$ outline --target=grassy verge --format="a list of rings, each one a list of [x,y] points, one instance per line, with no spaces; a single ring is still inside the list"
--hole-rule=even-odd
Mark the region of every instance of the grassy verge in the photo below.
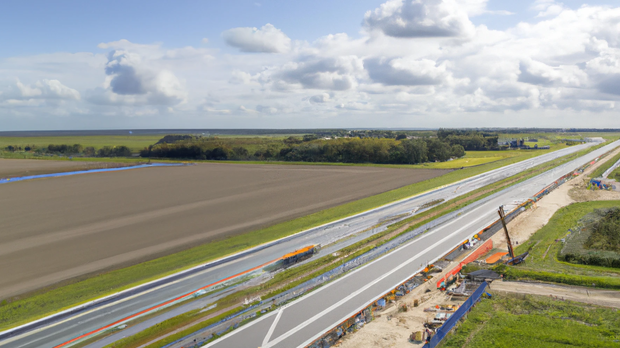
[[[517,247],[515,252],[519,254],[529,250],[530,254],[526,263],[516,267],[496,266],[495,270],[504,274],[507,279],[522,280],[532,280],[583,286],[590,286],[614,289],[620,289],[620,269],[597,266],[574,264],[559,260],[560,252],[565,243],[558,241],[567,236],[569,228],[574,228],[582,217],[596,209],[614,207],[619,205],[620,201],[595,201],[591,202],[577,203],[564,207],[557,211],[547,224],[533,235],[527,242]]]
[[[617,181],[618,182],[620,182],[620,167],[618,167],[618,168],[611,172],[609,176],[608,177],[609,179],[613,179]]]
[[[620,160],[620,153],[609,160],[594,171],[590,176],[592,178],[597,178],[602,176],[604,172],[608,169],[619,160]],[[613,178],[613,176],[609,174],[609,178]]]
[[[520,271],[542,271],[567,275],[584,276],[606,276],[615,277],[617,283],[620,284],[620,269],[609,268],[598,266],[580,265],[563,262],[558,259],[559,254],[564,244],[556,240],[562,239],[568,234],[568,230],[575,227],[582,217],[596,209],[615,207],[620,206],[620,201],[594,201],[592,202],[575,203],[560,209],[554,214],[548,223],[534,234],[527,242],[520,245],[516,248],[516,253],[519,254],[529,250],[530,254],[525,265],[516,268]]]
[[[441,344],[441,348],[470,348],[503,347],[507,348],[542,347],[618,347],[620,338],[620,317],[617,310],[572,302],[556,300],[542,296],[493,294],[492,299],[484,299],[467,315],[467,319],[457,328],[454,334],[448,336]]]
[[[262,285],[231,295],[217,304],[219,308],[224,308],[232,303],[239,303],[240,299],[250,295],[262,294],[264,298],[268,298],[332,269],[345,262],[387,242],[440,216],[447,214],[517,183],[525,180],[584,154],[585,153],[576,153],[538,166],[501,181],[446,202],[433,208],[409,218],[390,225],[386,231],[379,233],[340,250],[340,254],[347,255],[341,260],[339,256],[328,255],[303,265],[278,274],[271,280]],[[109,346],[117,348],[133,348],[184,327],[192,326],[147,346],[152,348],[164,345],[186,336],[216,322],[214,318],[191,325],[200,315],[184,315],[182,322],[177,319],[161,322],[156,329],[145,331],[119,341]],[[236,311],[243,310],[239,306]],[[204,312],[203,317],[208,314]]]
[[[16,326],[49,315],[67,308],[153,280],[208,261],[220,258],[233,253],[319,225],[364,211],[454,182],[544,153],[540,152],[525,152],[523,156],[509,158],[479,166],[454,171],[442,176],[366,198],[262,229],[254,232],[219,240],[177,253],[129,267],[108,272],[80,281],[53,288],[48,288],[0,303],[0,330]]]

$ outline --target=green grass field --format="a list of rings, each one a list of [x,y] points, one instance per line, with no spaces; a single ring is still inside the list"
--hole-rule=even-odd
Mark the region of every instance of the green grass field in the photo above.
[[[137,152],[148,146],[157,142],[163,136],[159,135],[129,135],[125,136],[60,136],[38,137],[0,137],[0,149],[3,149],[10,145],[23,147],[29,145],[33,145],[39,148],[46,147],[50,144],[66,144],[70,145],[75,144],[80,144],[84,147],[92,146],[98,149],[104,146],[117,146],[124,145],[130,148],[133,152]]]
[[[483,300],[468,313],[467,319],[438,346],[444,348],[511,348],[542,347],[546,348],[573,347],[620,347],[620,316],[617,310],[573,302],[551,299],[543,296],[519,295],[506,295],[492,292],[493,298]]]
[[[620,289],[620,269],[596,266],[576,264],[560,261],[559,254],[564,244],[558,240],[566,237],[570,228],[574,228],[582,217],[596,209],[613,207],[620,205],[620,201],[596,201],[592,202],[576,203],[562,208],[556,212],[548,223],[534,234],[526,243],[519,245],[514,252],[520,254],[529,250],[530,254],[525,264],[514,267],[498,266],[494,268],[499,272],[504,273],[508,279],[524,279],[584,286],[592,286],[615,289]]]
[[[558,260],[559,253],[563,246],[563,242],[556,242],[556,240],[563,238],[568,234],[568,230],[575,227],[582,217],[596,209],[615,207],[620,206],[620,201],[594,201],[592,202],[574,203],[557,211],[546,225],[535,233],[527,242],[518,246],[515,251],[518,255],[530,249],[530,255],[526,264],[517,268],[536,270],[543,270],[568,274],[584,275],[588,276],[609,275],[614,275],[620,279],[620,269],[615,269],[596,266],[579,265],[563,262]]]
[[[618,167],[618,168],[611,172],[609,176],[608,177],[609,179],[613,179],[619,182],[620,182],[620,167]]]
[[[607,170],[620,159],[620,154],[617,154],[617,155],[610,159],[591,174],[590,177],[595,178],[601,177],[606,170]],[[613,171],[615,172],[610,173],[609,178],[614,178],[614,174],[619,170],[617,169]]]

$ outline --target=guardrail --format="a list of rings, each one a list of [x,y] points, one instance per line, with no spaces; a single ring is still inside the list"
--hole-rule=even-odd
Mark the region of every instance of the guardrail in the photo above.
[[[405,293],[398,290],[414,280],[418,272],[404,282],[397,286],[391,291],[380,296],[374,301],[366,306],[355,314],[312,341],[306,348],[322,348],[329,347],[341,337],[344,332],[350,332],[359,328],[368,322],[374,319],[374,309],[385,304],[386,298],[392,296],[396,297],[400,296],[404,296]],[[527,201],[521,204],[507,214],[505,219],[511,220],[519,214],[523,212],[527,206],[532,204],[579,173],[596,161],[592,161],[585,164],[561,177],[538,192]],[[436,343],[428,348],[435,347],[454,326],[459,319],[479,300],[487,285],[485,281],[474,293],[467,301],[470,301],[468,306],[462,306],[458,309],[464,308],[459,317],[456,312],[451,318],[454,318],[447,327],[445,322],[442,328],[445,326],[444,333],[440,336],[434,335]],[[482,234],[482,240],[488,239],[502,227],[499,219],[476,234]],[[458,252],[463,253],[462,244],[447,252],[445,256]],[[500,192],[486,198],[491,199]],[[409,292],[412,288],[405,288]],[[478,205],[474,202],[471,206]],[[598,159],[604,155],[597,157]]]

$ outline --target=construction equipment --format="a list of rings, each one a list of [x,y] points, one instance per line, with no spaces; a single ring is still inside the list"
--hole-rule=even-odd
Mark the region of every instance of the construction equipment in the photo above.
[[[499,207],[498,212],[503,228],[505,232],[510,259],[505,264],[511,265],[515,265],[523,262],[528,253],[521,255],[515,257],[514,251],[510,237],[505,220],[505,214],[503,205]]]

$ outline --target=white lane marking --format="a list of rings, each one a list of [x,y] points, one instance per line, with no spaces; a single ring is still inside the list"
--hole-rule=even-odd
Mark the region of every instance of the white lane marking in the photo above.
[[[434,230],[423,234],[422,236],[414,238],[411,242],[400,247],[392,252],[385,255],[365,265],[350,272],[346,275],[324,286],[297,300],[289,305],[290,306],[294,305],[334,285],[350,276],[395,253],[401,251],[410,245],[426,238],[433,236],[450,225],[458,221],[457,219],[445,224],[439,226]],[[245,330],[277,313],[276,312],[272,312],[257,320],[211,342],[205,347],[211,347],[228,338]],[[453,184],[452,185],[466,181],[472,181],[472,179],[479,179],[490,174],[501,171],[513,166],[522,165],[526,162],[543,159],[541,157],[539,157],[515,163],[507,166],[501,167],[492,171],[480,174],[460,181]],[[446,185],[435,189],[438,191],[451,185]],[[483,205],[467,213],[469,214],[483,207]],[[498,199],[496,197],[485,204],[485,205]],[[546,163],[552,159],[544,160],[541,163]],[[565,154],[558,155],[558,157],[564,156]],[[453,246],[447,251],[448,252],[452,250]]]
[[[135,298],[174,284],[188,279],[190,278],[182,278],[184,279],[179,279],[173,282],[167,283],[140,293],[133,295],[94,309],[72,316],[64,320],[58,322],[52,323],[46,326],[35,329],[14,337],[1,341],[0,342],[0,346],[5,345],[14,341],[40,332],[76,319],[91,313],[131,300]],[[42,338],[46,338],[50,336],[59,333],[56,331]],[[203,272],[199,272],[194,275],[190,276],[192,278],[199,275]],[[71,326],[60,331],[65,331],[71,328],[76,325]],[[86,321],[94,319],[92,318]],[[83,324],[81,322],[77,324]],[[208,269],[213,270],[214,268]],[[35,342],[39,340],[38,338]]]
[[[440,226],[436,229],[423,234],[419,237],[414,238],[412,241],[398,248],[392,252],[386,254],[348,273],[344,276],[337,279],[304,296],[289,304],[288,308],[319,293],[357,273],[362,271],[366,268],[398,252],[402,252],[406,248],[412,244],[433,236],[442,230],[457,222],[460,219],[457,219]],[[206,345],[205,347],[211,347],[226,339],[247,329],[263,320],[264,320],[277,313],[274,311],[252,322],[251,323],[229,333]],[[480,207],[473,209],[470,213],[479,210],[485,206],[480,206]],[[448,251],[452,250],[455,246],[451,246]]]
[[[378,278],[376,278],[371,282],[324,310],[307,320],[270,342],[267,346],[263,346],[263,348],[271,347],[279,343],[318,319],[347,302],[394,273],[415,261],[419,261],[419,256],[425,254],[432,249],[441,244],[448,239],[458,234],[468,227],[481,220],[489,217],[484,215],[467,224],[428,247],[416,257],[412,258],[389,271]]]
[[[418,242],[423,239],[433,236],[443,229],[456,222],[458,219],[438,227],[434,230],[423,234],[422,236],[414,238],[411,242],[400,247],[392,252],[385,255],[361,267],[356,269],[344,276],[314,291],[290,304],[291,306],[304,300],[322,291],[354,274],[391,255],[404,249],[410,245]],[[208,344],[206,347],[211,347],[228,338],[243,331],[276,314],[276,312],[271,312],[263,317],[227,334]],[[522,165],[526,162],[530,162],[535,160],[530,159],[499,168],[494,170],[471,177],[452,184],[453,185],[461,182],[470,181],[470,182],[517,165]],[[435,189],[435,191],[439,191],[451,185],[445,185]],[[481,208],[482,206],[468,212],[468,214]],[[541,162],[546,163],[552,159],[546,159]],[[615,143],[620,143],[620,141],[617,141],[607,146],[611,146]],[[541,156],[534,159],[540,160],[544,155]],[[564,156],[565,154],[556,156],[559,157]],[[489,201],[490,203],[496,199],[493,199]],[[449,252],[454,247],[450,247]],[[567,150],[565,149],[561,150],[555,152]],[[415,195],[409,198],[417,197]]]
[[[262,347],[266,347],[271,337],[283,312],[284,308],[281,308],[278,312],[276,316],[262,343]]]

